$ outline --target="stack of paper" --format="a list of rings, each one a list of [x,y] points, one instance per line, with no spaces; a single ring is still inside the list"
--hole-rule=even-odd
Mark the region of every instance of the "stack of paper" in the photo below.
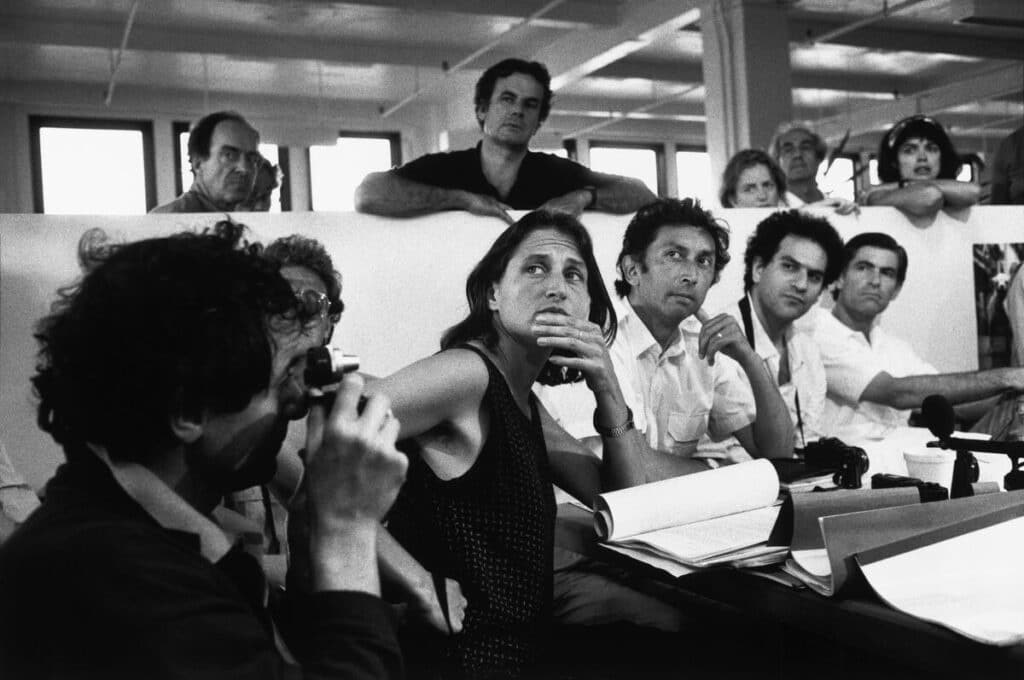
[[[600,495],[596,503],[595,526],[598,535],[611,548],[678,575],[691,570],[721,564],[766,563],[782,560],[787,549],[778,546],[768,547],[767,542],[779,513],[778,496],[779,483],[775,470],[767,460],[759,460],[666,480]]]

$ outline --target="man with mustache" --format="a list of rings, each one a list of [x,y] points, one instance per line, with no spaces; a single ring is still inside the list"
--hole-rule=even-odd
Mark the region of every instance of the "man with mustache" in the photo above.
[[[699,447],[700,440],[722,441],[734,436],[752,457],[792,457],[793,428],[785,405],[766,367],[749,344],[735,318],[723,313],[711,319],[699,311],[709,290],[730,258],[728,251],[728,230],[695,200],[660,199],[640,209],[627,227],[617,265],[621,277],[614,285],[623,303],[618,332],[609,352],[635,425],[644,435],[653,453],[648,460],[648,481],[716,468],[730,462],[723,447]],[[583,438],[595,432],[578,413],[584,412],[582,395],[562,387],[544,391],[545,405],[572,435]]]
[[[194,179],[191,188],[179,197],[150,211],[157,213],[232,212],[248,199],[253,189],[258,165],[261,158],[258,150],[259,134],[239,113],[231,111],[218,111],[202,118],[191,128],[188,144],[189,159]]]
[[[906,425],[910,409],[919,408],[926,395],[943,394],[953,404],[964,404],[997,396],[1002,393],[1024,391],[1024,368],[1001,368],[971,372],[938,374],[933,366],[922,360],[908,343],[885,332],[879,324],[879,318],[901,291],[907,274],[908,260],[906,251],[888,234],[868,232],[852,237],[844,248],[843,264],[834,295],[837,303],[830,314],[823,309],[815,311],[813,330],[826,371],[828,395],[822,425],[829,434],[851,442],[864,437],[878,438],[896,426]]]
[[[413,216],[448,210],[464,210],[477,215],[498,217],[510,224],[514,221],[507,211],[542,209],[579,216],[584,209],[617,213],[630,212],[656,198],[649,189],[637,179],[593,172],[582,165],[553,155],[528,151],[529,143],[549,114],[552,97],[549,74],[544,64],[518,59],[506,59],[489,68],[476,83],[475,112],[483,136],[475,148],[455,152],[428,154],[395,169],[368,175],[356,190],[355,205],[360,212],[396,217]]]

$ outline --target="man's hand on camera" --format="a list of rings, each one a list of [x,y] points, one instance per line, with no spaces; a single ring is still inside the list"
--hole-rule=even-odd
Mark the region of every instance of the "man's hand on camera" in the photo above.
[[[400,424],[392,414],[386,397],[378,395],[368,398],[360,414],[358,403],[364,385],[362,377],[355,373],[346,375],[340,383],[335,401],[328,414],[322,404],[313,405],[308,418],[306,469],[303,485],[306,491],[309,526],[310,575],[314,590],[359,590],[379,595],[380,587],[376,553],[376,540],[379,523],[394,501],[405,476],[408,460],[394,447]]]

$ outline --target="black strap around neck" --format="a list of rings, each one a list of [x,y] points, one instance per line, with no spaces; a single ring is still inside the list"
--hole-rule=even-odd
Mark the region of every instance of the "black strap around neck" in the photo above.
[[[745,294],[739,301],[738,305],[739,307],[746,337],[752,349],[756,350],[752,317],[751,305],[748,297]],[[800,405],[799,394],[794,382],[794,403],[797,419],[796,425],[800,435],[801,443],[806,446],[801,408]],[[773,379],[778,383],[778,376],[772,376]],[[792,382],[792,367],[790,367],[790,378]]]

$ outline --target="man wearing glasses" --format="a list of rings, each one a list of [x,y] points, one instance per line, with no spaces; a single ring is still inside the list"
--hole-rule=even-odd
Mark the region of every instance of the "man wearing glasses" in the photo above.
[[[220,111],[201,118],[191,129],[188,144],[189,160],[194,179],[191,188],[173,201],[154,208],[152,213],[233,212],[253,191],[260,154],[258,150],[259,134],[238,112]]]
[[[303,466],[297,452],[305,443],[304,427],[293,425],[279,454],[276,474],[268,484],[252,487],[235,492],[225,498],[224,507],[228,512],[218,512],[222,525],[241,533],[247,549],[261,559],[268,578],[272,583],[283,585],[288,561],[288,550],[286,538],[287,506],[301,483]],[[265,258],[280,265],[281,274],[290,284],[309,320],[304,329],[312,346],[327,345],[344,308],[341,298],[341,276],[334,268],[330,255],[319,241],[298,235],[278,238],[267,246],[263,254]]]

